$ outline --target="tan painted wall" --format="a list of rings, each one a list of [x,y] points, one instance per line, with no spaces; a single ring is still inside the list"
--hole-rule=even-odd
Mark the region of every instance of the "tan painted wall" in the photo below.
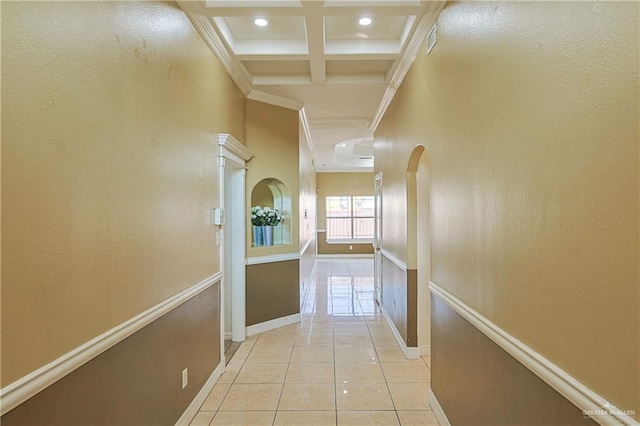
[[[2,164],[3,171],[2,250],[2,386],[8,384],[169,297],[219,271],[215,228],[206,223],[207,210],[218,204],[217,149],[210,134],[225,131],[243,140],[244,98],[176,4],[140,2],[2,2]]]
[[[374,177],[372,173],[317,173],[317,189],[318,187],[317,197],[318,229],[322,230],[326,230],[326,206],[325,199],[329,196],[338,196],[342,195],[363,196],[373,196],[373,185]]]
[[[448,4],[438,20],[438,42],[431,54],[421,51],[375,135],[376,171],[384,171],[384,247],[404,259],[404,167],[415,144],[424,143],[431,161],[432,243],[432,278],[439,284],[511,334],[620,407],[640,411],[639,269],[638,104],[639,94],[638,3],[538,2],[522,3],[466,2]]]
[[[299,249],[299,238],[298,197],[300,189],[299,178],[299,146],[298,113],[299,112],[247,99],[246,108],[246,146],[256,155],[248,164],[246,183],[247,187],[247,205],[251,206],[251,192],[255,185],[263,179],[274,178],[285,184],[291,195],[292,201],[292,212],[284,216],[291,228],[291,244],[284,244],[267,247],[252,247],[250,221],[247,216],[247,253],[248,257],[290,253],[297,253]]]

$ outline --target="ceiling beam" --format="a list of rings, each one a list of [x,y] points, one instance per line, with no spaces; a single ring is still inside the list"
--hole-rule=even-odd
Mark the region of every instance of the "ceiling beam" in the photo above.
[[[322,12],[322,3],[317,1],[310,0],[303,3],[305,13],[304,17],[309,55],[309,61],[311,76],[311,80],[313,84],[324,84],[326,81],[326,65],[324,57],[324,41],[325,37],[324,30],[324,18]]]

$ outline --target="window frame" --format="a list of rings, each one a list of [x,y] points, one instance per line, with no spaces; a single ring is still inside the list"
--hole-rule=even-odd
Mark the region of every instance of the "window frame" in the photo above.
[[[367,198],[371,203],[375,202],[373,195],[333,195],[325,197],[325,239],[328,244],[362,244],[373,243],[375,231],[372,227],[371,236],[363,237],[359,238],[354,236],[355,228],[355,220],[360,219],[368,219],[375,220],[375,211],[371,215],[361,216],[355,216],[354,200],[358,198]],[[329,222],[335,219],[342,220],[349,219],[350,227],[350,238],[331,238],[329,235]],[[338,199],[348,198],[349,206],[349,216],[329,216],[329,198]]]

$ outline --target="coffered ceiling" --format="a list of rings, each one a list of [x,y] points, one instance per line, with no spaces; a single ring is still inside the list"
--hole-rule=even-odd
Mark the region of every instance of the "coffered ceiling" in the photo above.
[[[419,49],[426,48],[426,35],[432,28],[443,3],[427,1],[291,0],[267,1],[234,0],[230,1],[207,0],[179,2],[207,43],[248,98],[301,111],[306,132],[310,140],[317,172],[342,171],[373,171],[373,132]],[[361,18],[369,18],[371,24],[361,23]]]

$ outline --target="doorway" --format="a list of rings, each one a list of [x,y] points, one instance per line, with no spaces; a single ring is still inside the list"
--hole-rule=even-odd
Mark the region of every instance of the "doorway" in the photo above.
[[[245,302],[246,297],[245,290],[246,224],[247,217],[246,210],[246,175],[245,162],[252,158],[253,154],[243,145],[228,134],[220,134],[218,142],[220,147],[219,158],[219,167],[221,202],[221,206],[225,212],[225,219],[221,229],[222,248],[221,253],[221,262],[223,273],[223,283],[221,291],[222,307],[221,336],[223,340],[232,340],[234,342],[243,342],[246,337]],[[223,341],[220,346],[225,349],[225,342]]]
[[[430,250],[431,246],[430,193],[430,160],[424,146],[418,145],[412,150],[407,169],[407,252],[408,268],[417,270],[417,314],[416,318],[417,342],[421,356],[430,356],[430,295],[428,284],[431,277],[431,255]]]
[[[381,254],[382,241],[382,172],[380,172],[375,176],[374,185],[374,200],[375,204],[374,217],[374,299],[379,306],[382,306],[382,253]]]

